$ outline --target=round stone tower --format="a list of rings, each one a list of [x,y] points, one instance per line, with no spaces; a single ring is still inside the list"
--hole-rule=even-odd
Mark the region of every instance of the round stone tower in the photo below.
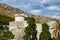
[[[24,21],[24,16],[20,14],[15,14],[15,21]]]

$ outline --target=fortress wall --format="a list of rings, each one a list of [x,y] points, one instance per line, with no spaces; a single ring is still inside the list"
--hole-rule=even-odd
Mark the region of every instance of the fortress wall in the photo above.
[[[9,26],[9,30],[16,36],[13,38],[20,40],[24,40],[22,38],[24,34],[24,30],[26,26],[27,27],[28,26],[27,21],[21,21],[19,22],[10,22]],[[53,36],[54,27],[55,29],[56,23],[54,22],[49,22],[47,23],[50,27],[49,26],[49,30],[51,34],[52,39],[54,35]],[[36,23],[37,28],[36,26],[37,33],[37,37],[39,40],[39,36],[42,31],[42,24],[38,23]]]
[[[37,29],[37,39],[39,40],[39,36],[42,31],[42,24],[38,23],[35,25],[37,26],[36,31]]]
[[[27,28],[27,24],[26,21],[16,21],[14,22],[9,22],[9,26],[7,27],[9,27],[9,31],[10,31],[15,35],[14,39],[19,40],[24,40],[22,39],[24,34],[24,29],[26,25]]]
[[[25,21],[23,16],[17,15],[15,17],[15,21],[13,22],[9,22],[9,26],[8,26],[10,31],[15,35],[14,39],[20,40],[24,40],[22,38],[24,34],[24,30],[26,26],[27,28],[28,24],[27,21]],[[50,34],[51,32],[51,37],[53,37],[52,33],[56,25],[56,22],[54,21],[50,21],[52,22],[48,22],[46,23],[50,26],[49,28]],[[37,34],[37,36],[38,40],[39,40],[39,36],[42,31],[42,24],[40,23],[36,23],[37,28],[36,26]]]

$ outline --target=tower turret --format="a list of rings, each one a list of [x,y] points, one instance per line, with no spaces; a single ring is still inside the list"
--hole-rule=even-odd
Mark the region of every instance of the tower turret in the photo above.
[[[24,19],[25,19],[23,15],[19,14],[15,14],[15,21],[24,21]]]

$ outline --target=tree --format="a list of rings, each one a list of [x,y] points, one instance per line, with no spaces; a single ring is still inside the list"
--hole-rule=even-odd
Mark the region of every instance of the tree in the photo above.
[[[42,25],[42,31],[40,35],[40,39],[38,40],[52,40],[51,37],[49,30],[49,26],[45,23],[43,24]]]
[[[57,40],[60,40],[60,34],[57,38]]]
[[[23,40],[35,40],[37,38],[36,35],[37,33],[36,28],[35,19],[32,17],[28,17],[27,20],[28,25],[25,29],[24,32],[25,30],[25,34],[23,38],[25,39]]]
[[[13,39],[14,37],[14,35],[9,31],[7,31],[0,34],[0,40],[4,40]]]

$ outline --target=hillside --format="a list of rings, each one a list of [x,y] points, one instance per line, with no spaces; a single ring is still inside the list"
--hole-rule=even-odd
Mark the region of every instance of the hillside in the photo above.
[[[23,13],[23,11],[16,8],[14,8],[5,4],[1,3],[0,4],[0,14],[5,15],[12,17],[15,15],[13,14],[22,13]]]
[[[14,19],[5,15],[1,15],[0,13],[0,29],[1,29],[3,25],[8,25],[9,23],[9,21],[13,21]]]
[[[3,24],[7,24],[7,22],[15,20],[13,18],[6,16],[0,14],[0,23]]]
[[[22,14],[22,13],[28,16],[34,16],[35,20],[37,21],[35,22],[41,23],[45,23],[45,22],[53,20],[56,21],[56,19],[47,17],[40,16],[36,16],[31,14],[28,14],[21,10],[17,8],[12,7],[6,4],[0,3],[0,14],[4,16],[8,16],[9,17],[14,18],[14,14],[18,14],[16,13]]]

